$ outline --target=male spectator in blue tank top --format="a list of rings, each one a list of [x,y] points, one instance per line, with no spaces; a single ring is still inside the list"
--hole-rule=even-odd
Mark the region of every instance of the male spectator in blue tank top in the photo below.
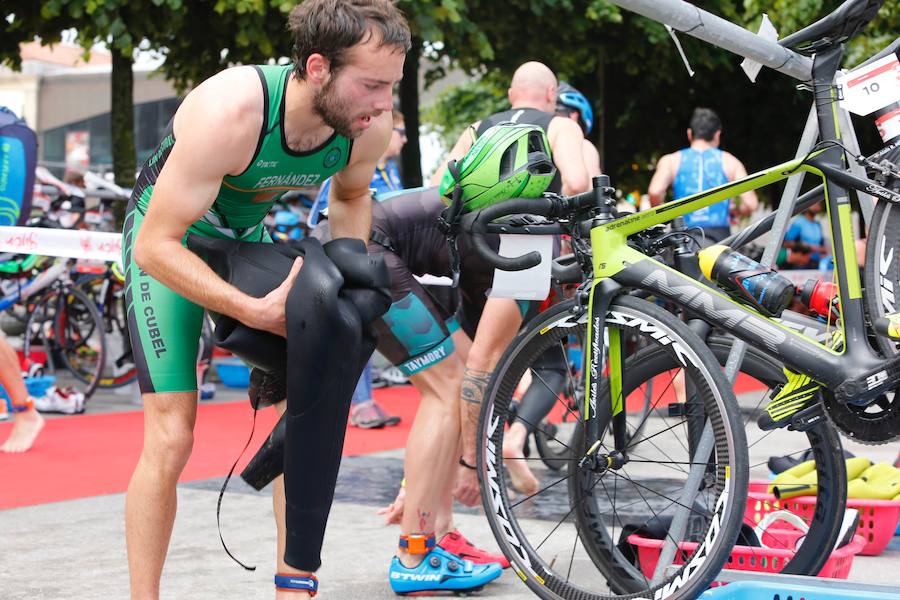
[[[806,258],[805,262],[798,258],[792,261],[792,268],[818,269],[823,258],[829,254],[825,242],[824,231],[822,225],[816,218],[817,213],[821,210],[821,205],[815,204],[806,210],[802,215],[795,218],[790,225],[785,235],[784,242],[784,247],[790,250],[792,254],[801,254]]]
[[[653,207],[663,202],[669,187],[673,188],[674,199],[679,199],[747,176],[744,164],[731,154],[719,149],[722,127],[718,115],[709,108],[696,108],[691,119],[687,134],[690,147],[663,156],[659,161],[648,190]],[[749,191],[740,195],[740,202],[731,207],[731,198],[685,215],[685,223],[690,227],[701,227],[708,242],[717,242],[730,235],[729,219],[733,211],[742,216],[750,216],[756,209],[759,203],[755,192]]]

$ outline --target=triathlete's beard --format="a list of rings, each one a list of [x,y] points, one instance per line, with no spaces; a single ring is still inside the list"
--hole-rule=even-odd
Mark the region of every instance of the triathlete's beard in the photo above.
[[[337,134],[347,138],[352,138],[360,135],[362,131],[353,133],[352,126],[354,120],[350,112],[349,103],[338,97],[334,90],[334,83],[336,78],[333,74],[328,82],[313,96],[313,109],[329,127],[333,128]]]

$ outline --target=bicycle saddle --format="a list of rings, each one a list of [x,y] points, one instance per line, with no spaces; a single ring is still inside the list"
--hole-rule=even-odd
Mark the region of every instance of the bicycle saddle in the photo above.
[[[818,50],[821,45],[816,42],[822,42],[826,45],[833,46],[843,42],[851,38],[875,17],[885,0],[847,0],[834,11],[825,17],[790,35],[778,41],[780,45],[791,49],[801,54],[811,54]]]

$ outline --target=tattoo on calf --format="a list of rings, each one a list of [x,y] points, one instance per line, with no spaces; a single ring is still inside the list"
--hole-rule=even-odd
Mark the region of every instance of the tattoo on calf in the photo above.
[[[461,386],[461,398],[466,402],[473,404],[481,404],[483,400],[485,392],[490,376],[490,372],[466,368],[464,374]]]

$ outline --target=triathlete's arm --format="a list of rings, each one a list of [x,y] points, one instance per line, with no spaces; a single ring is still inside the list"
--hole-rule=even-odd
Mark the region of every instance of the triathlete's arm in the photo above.
[[[390,111],[386,111],[372,121],[370,127],[354,141],[350,162],[345,168],[333,176],[329,192],[329,220],[333,239],[341,237],[352,237],[368,242],[371,231],[371,213],[372,195],[370,189],[377,162],[386,149],[391,137],[393,123]]]
[[[723,167],[729,181],[733,181],[743,178],[747,176],[747,171],[741,161],[728,152],[723,152]],[[742,216],[750,216],[755,212],[758,206],[758,198],[754,190],[750,190],[740,195],[740,203],[738,207],[739,214]]]
[[[588,172],[589,177],[593,178],[602,174],[599,152],[592,142],[586,139],[583,142],[583,150],[585,166]]]
[[[441,162],[430,180],[430,185],[434,186],[439,185],[447,167],[447,163],[452,160],[458,160],[466,154],[473,144],[476,137],[475,133],[480,125],[480,121],[474,123],[465,129],[446,158]]]
[[[665,201],[666,193],[674,180],[675,169],[671,163],[677,158],[677,154],[667,154],[660,158],[655,171],[651,179],[648,190],[649,199],[652,206],[656,206]]]
[[[579,125],[573,120],[563,117],[554,117],[550,122],[547,133],[552,153],[552,158],[560,173],[562,184],[562,194],[571,195],[582,193],[590,189],[591,181],[584,161],[584,140],[583,133]]]
[[[174,125],[175,143],[157,179],[147,211],[135,240],[134,259],[140,268],[182,296],[213,311],[233,317],[252,327],[284,334],[284,299],[250,297],[222,280],[198,257],[180,243],[188,227],[202,216],[213,203],[225,175],[241,173],[253,158],[263,118],[263,95],[258,76],[250,66],[226,70],[206,81],[189,93],[176,113]]]

